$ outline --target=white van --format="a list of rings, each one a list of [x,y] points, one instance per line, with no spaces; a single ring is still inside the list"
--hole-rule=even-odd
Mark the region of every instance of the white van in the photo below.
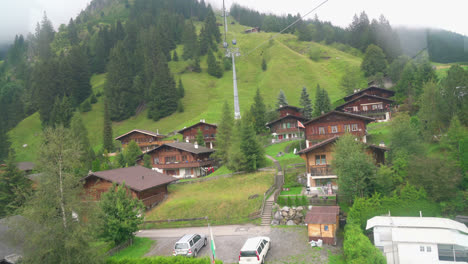
[[[264,263],[267,254],[271,246],[270,237],[255,237],[253,238],[249,238],[245,243],[241,249],[239,256],[239,264],[257,264]]]

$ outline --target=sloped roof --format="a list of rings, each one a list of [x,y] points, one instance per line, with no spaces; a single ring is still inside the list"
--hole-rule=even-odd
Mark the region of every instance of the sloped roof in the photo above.
[[[313,145],[309,147],[298,152],[297,152],[298,154],[307,153],[313,150],[326,145],[334,142],[339,138],[338,136],[334,136],[334,137],[324,140]]]
[[[215,124],[211,124],[201,121],[188,127],[186,127],[178,131],[178,133],[182,133],[181,134],[185,131],[197,126],[203,124],[217,128],[217,125]]]
[[[390,99],[378,96],[366,94],[362,94],[354,99],[348,101],[341,105],[336,107],[335,109],[338,109],[347,105],[348,104],[349,104],[364,97],[368,97],[373,98],[380,100],[388,101],[388,102],[392,103],[395,101]]]
[[[34,169],[35,168],[35,164],[31,162],[18,162],[17,164],[17,168],[22,171],[29,171]]]
[[[468,247],[468,235],[458,232],[454,230],[447,229],[431,228],[392,228],[392,241],[396,242],[425,243],[450,244],[458,245]]]
[[[296,107],[297,106],[288,105],[284,105],[286,106],[281,106],[275,110],[279,111],[283,109],[285,109],[290,108],[295,110],[299,112],[300,112],[302,108]]]
[[[140,192],[154,187],[170,183],[177,180],[176,178],[167,175],[141,166],[132,166],[134,167],[129,167],[110,170],[95,172],[91,173],[83,179],[86,179],[93,176],[109,181],[113,183],[121,184],[125,182],[126,186],[133,190]]]
[[[307,121],[307,119],[303,117],[299,116],[291,115],[286,115],[286,116],[278,118],[278,119],[272,121],[267,123],[266,126],[269,126],[282,120],[286,118],[292,118],[298,120],[302,122]]]
[[[135,129],[133,130],[132,130],[115,138],[115,140],[117,140],[132,133],[138,132],[141,133],[146,134],[151,136],[160,137],[166,137],[165,135],[159,134],[155,132],[150,131],[141,129]]]
[[[339,214],[340,207],[338,206],[313,206],[312,208],[306,215],[304,222],[308,224],[336,224],[337,222],[337,217]]]
[[[390,227],[397,227],[412,228],[410,227],[419,228],[429,228],[450,229],[457,230],[464,233],[468,233],[468,228],[463,224],[448,218],[428,217],[402,217],[380,216],[375,216],[367,221],[366,229],[373,228],[377,226]]]
[[[192,153],[196,154],[207,153],[215,152],[215,150],[214,149],[210,149],[202,146],[198,146],[198,148],[195,148],[195,145],[191,143],[183,142],[175,142],[171,143],[166,143],[151,150],[146,153],[150,153],[163,147],[166,146],[172,147],[178,149]]]
[[[368,122],[376,121],[374,120],[376,119],[365,116],[343,112],[334,110],[312,119],[306,122],[304,125],[314,122],[323,118],[330,115],[334,114],[343,115],[349,117],[351,117],[364,120]]]
[[[368,90],[372,89],[376,89],[391,93],[393,96],[395,93],[396,92],[388,89],[387,89],[375,86],[371,86],[367,88],[362,90],[357,91],[357,92],[344,97],[343,99],[346,101],[350,99],[353,96],[364,93],[365,92]]]

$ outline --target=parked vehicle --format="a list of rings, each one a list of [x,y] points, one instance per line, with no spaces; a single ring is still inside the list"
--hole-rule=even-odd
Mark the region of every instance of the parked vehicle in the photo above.
[[[198,253],[200,252],[201,248],[207,245],[207,239],[205,235],[199,234],[187,234],[182,237],[175,243],[173,253],[174,256],[182,255],[183,256],[193,257],[197,257]]]
[[[239,264],[263,264],[265,261],[266,255],[271,247],[271,242],[269,237],[253,237],[255,238],[250,238],[246,241],[241,249],[239,256]]]

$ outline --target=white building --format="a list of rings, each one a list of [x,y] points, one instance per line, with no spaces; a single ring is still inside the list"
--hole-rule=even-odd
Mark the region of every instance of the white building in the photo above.
[[[468,228],[463,224],[450,219],[431,217],[403,217],[377,216],[367,220],[366,230],[373,228],[375,246],[383,252],[387,260],[387,264],[405,264],[422,263],[427,264],[464,263],[468,263]]]

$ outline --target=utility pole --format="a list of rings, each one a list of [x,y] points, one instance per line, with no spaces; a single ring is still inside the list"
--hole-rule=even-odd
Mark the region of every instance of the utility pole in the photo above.
[[[223,43],[225,48],[227,48],[227,43],[226,39],[227,31],[227,20],[226,16],[225,1],[223,0],[223,8],[224,24],[224,32],[225,30],[224,39],[224,43]]]

